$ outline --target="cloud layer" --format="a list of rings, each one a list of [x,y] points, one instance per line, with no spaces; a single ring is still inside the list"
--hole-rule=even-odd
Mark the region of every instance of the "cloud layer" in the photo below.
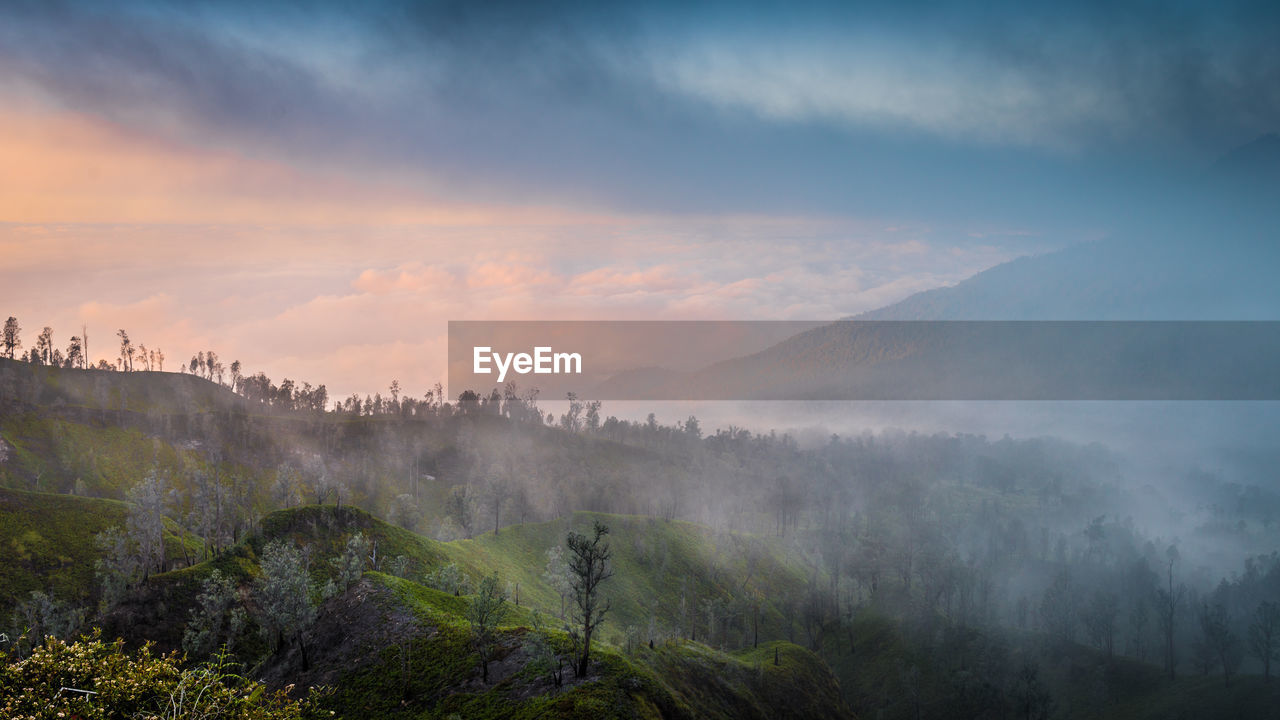
[[[137,340],[183,356],[207,348],[273,374],[327,383],[335,393],[374,391],[385,378],[423,389],[442,377],[446,319],[594,318],[834,318],[881,306],[916,291],[954,282],[1005,259],[1105,233],[1138,204],[1160,199],[1168,177],[1193,177],[1212,156],[1280,125],[1280,23],[1272,3],[1094,2],[1064,6],[1017,3],[610,3],[444,2],[299,3],[14,2],[0,10],[0,278],[6,312],[20,316],[32,337],[47,322],[62,343],[84,323],[100,339],[125,326]]]
[[[1271,3],[1087,3],[1061,7],[1019,3],[971,4],[935,0],[908,4],[685,4],[435,3],[308,4],[30,3],[10,7],[0,31],[0,59],[9,95],[89,114],[151,136],[298,168],[391,180],[449,202],[587,206],[615,212],[883,212],[925,207],[936,216],[965,214],[974,204],[1009,215],[1058,212],[1066,216],[1113,191],[1106,179],[1145,167],[1150,181],[1171,164],[1187,169],[1280,125],[1280,50],[1273,41],[1280,24]]]
[[[115,329],[125,328],[135,341],[166,350],[169,370],[199,350],[214,349],[226,362],[239,358],[248,369],[324,383],[335,393],[372,392],[394,378],[413,391],[424,391],[444,376],[447,321],[459,319],[833,319],[895,301],[915,291],[950,283],[1048,240],[1022,237],[960,238],[950,230],[881,228],[841,221],[720,219],[664,224],[639,220],[537,229],[514,227],[283,229],[248,227],[157,225],[0,225],[0,252],[19,261],[0,269],[0,283],[7,289],[6,312],[20,317],[30,341],[44,323],[54,326],[59,346],[88,324],[95,357],[113,358]]]

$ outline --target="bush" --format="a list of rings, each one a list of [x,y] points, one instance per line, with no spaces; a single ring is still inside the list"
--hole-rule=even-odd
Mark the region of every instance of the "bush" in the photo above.
[[[177,654],[154,656],[147,645],[135,653],[125,652],[122,641],[104,642],[96,629],[92,635],[70,643],[50,637],[22,661],[0,651],[0,716],[12,720],[52,720],[76,717],[85,720],[196,720],[206,718],[233,720],[300,720],[319,716],[310,697],[302,701],[292,700],[283,692],[268,693],[263,685],[233,673],[225,657],[217,656],[211,663],[182,670]]]

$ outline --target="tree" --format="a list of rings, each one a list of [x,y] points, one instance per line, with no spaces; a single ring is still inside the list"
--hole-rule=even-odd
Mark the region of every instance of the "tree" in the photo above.
[[[126,522],[126,529],[137,550],[139,566],[144,579],[152,572],[164,570],[164,505],[167,494],[167,482],[153,471],[140,483],[127,492],[127,500],[132,504]]]
[[[1199,615],[1202,637],[1202,641],[1222,667],[1224,675],[1224,683],[1229,686],[1232,673],[1238,668],[1241,659],[1238,638],[1231,629],[1230,618],[1226,609],[1220,602],[1210,605],[1206,602],[1202,604]]]
[[[66,355],[66,362],[68,367],[74,368],[78,367],[83,369],[85,362],[81,338],[77,336],[72,336],[69,343]]]
[[[564,621],[567,610],[567,604],[574,594],[574,589],[571,571],[564,559],[564,548],[560,544],[548,549],[546,553],[547,560],[543,574],[543,578],[552,589],[556,591],[560,599],[560,607],[559,618]]]
[[[37,339],[36,351],[39,355],[43,364],[48,365],[52,364],[53,352],[53,331],[51,327],[45,326]]]
[[[585,424],[586,430],[593,433],[599,430],[601,422],[600,411],[602,404],[600,400],[594,400],[586,403]]]
[[[1077,599],[1078,591],[1067,570],[1062,570],[1055,577],[1051,584],[1045,591],[1040,604],[1039,613],[1044,630],[1057,639],[1067,642],[1074,640],[1077,618]]]
[[[388,522],[409,530],[414,530],[417,526],[421,512],[412,494],[402,493],[395,498],[388,509]]]
[[[562,415],[560,423],[561,428],[569,432],[579,432],[582,422],[581,417],[584,406],[575,393],[569,392],[566,396],[568,403],[568,409],[566,413]]]
[[[360,532],[358,531],[348,539],[343,553],[331,561],[338,573],[338,583],[340,588],[344,590],[355,584],[362,576],[372,551],[372,543]]]
[[[1116,594],[1097,589],[1082,614],[1084,625],[1090,640],[1098,649],[1104,650],[1110,658],[1114,650],[1114,640],[1117,618],[1119,610],[1119,599]]]
[[[3,345],[5,357],[14,360],[17,350],[21,348],[21,342],[20,338],[21,328],[16,318],[11,316],[6,319],[3,330]]]
[[[215,569],[202,584],[183,636],[182,647],[189,656],[200,658],[207,657],[221,647],[231,650],[244,627],[246,618],[243,608],[238,607],[239,595],[235,580]]]
[[[17,643],[20,656],[43,643],[48,636],[65,639],[69,638],[78,631],[86,618],[83,610],[57,600],[41,591],[31,591],[28,598],[19,603],[13,611],[14,623],[23,636]]]
[[[507,598],[505,593],[500,587],[498,577],[495,572],[481,581],[477,594],[467,611],[467,618],[471,626],[471,642],[480,659],[483,683],[488,683],[488,666],[497,647],[496,630],[505,617],[508,609],[506,604]]]
[[[1024,720],[1047,720],[1051,713],[1052,707],[1051,696],[1040,680],[1037,666],[1026,662],[1017,672],[1010,695],[1014,703],[1015,716]]]
[[[198,469],[192,474],[189,483],[192,510],[188,515],[188,526],[193,528],[203,541],[205,556],[220,553],[222,548],[234,542],[234,534],[232,530],[230,502],[226,486],[215,476]]]
[[[261,562],[262,574],[257,581],[255,593],[261,616],[259,620],[265,639],[272,644],[272,650],[279,651],[285,644],[287,638],[292,638],[297,644],[302,657],[303,669],[308,669],[304,633],[315,620],[316,610],[312,597],[312,589],[304,555],[290,540],[275,540],[265,546]]]
[[[214,351],[210,350],[205,353],[206,372],[207,378],[221,384],[224,368]]]
[[[495,537],[500,533],[501,510],[512,493],[511,486],[511,481],[508,475],[500,468],[494,467],[484,487],[484,497],[492,512],[494,532]]]
[[[141,577],[139,561],[129,536],[117,526],[113,526],[95,536],[95,545],[102,556],[95,563],[95,576],[99,584],[100,594],[99,611],[104,614],[118,604],[128,590],[136,585]]]
[[[1280,659],[1280,604],[1273,601],[1264,601],[1256,608],[1253,620],[1249,626],[1249,644],[1252,654],[1263,663],[1265,681],[1270,682],[1271,661]]]
[[[271,493],[273,501],[280,507],[289,508],[299,501],[298,493],[299,473],[294,467],[286,463],[282,463],[277,469],[274,481],[271,486]]]
[[[423,581],[425,585],[437,590],[458,596],[466,583],[464,576],[456,563],[449,563],[428,574]]]
[[[536,671],[545,672],[555,688],[561,687],[563,682],[564,657],[556,650],[549,632],[545,629],[539,611],[533,610],[531,631],[528,636],[528,646],[533,660],[532,665]]]
[[[610,563],[612,551],[605,537],[609,534],[609,527],[595,520],[591,539],[577,532],[570,532],[565,540],[569,553],[568,562],[576,607],[572,620],[581,628],[580,651],[576,666],[576,676],[583,677],[588,673],[592,634],[600,624],[611,607],[611,600],[606,600],[601,604],[600,585],[614,575]]]
[[[450,493],[445,502],[445,515],[454,521],[461,530],[466,538],[472,537],[474,524],[473,499],[465,486],[456,486]]]
[[[120,351],[121,371],[132,371],[132,360],[135,350],[125,330],[120,328],[117,333],[121,341]]]
[[[1177,657],[1174,644],[1175,636],[1177,611],[1186,588],[1180,586],[1175,589],[1173,582],[1173,567],[1178,557],[1176,547],[1170,546],[1167,551],[1168,558],[1167,589],[1161,588],[1156,589],[1156,606],[1160,629],[1164,637],[1165,645],[1165,668],[1171,680],[1176,676]]]

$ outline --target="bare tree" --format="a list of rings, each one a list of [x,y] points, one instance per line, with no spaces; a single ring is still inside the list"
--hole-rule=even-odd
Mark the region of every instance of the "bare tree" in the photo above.
[[[121,371],[132,371],[132,359],[135,351],[125,329],[119,329],[117,334],[121,341],[120,351]]]
[[[494,533],[496,537],[500,532],[501,511],[512,493],[510,477],[502,470],[495,467],[484,487],[484,497],[492,513]]]
[[[1117,618],[1119,610],[1119,597],[1113,593],[1097,590],[1081,615],[1090,640],[1098,649],[1104,650],[1110,658],[1114,650],[1114,640]]]
[[[1011,695],[1013,702],[1016,716],[1025,720],[1046,720],[1050,717],[1052,709],[1051,696],[1039,678],[1038,667],[1030,663],[1025,663],[1016,674]]]
[[[1280,604],[1273,601],[1263,601],[1255,611],[1253,620],[1249,626],[1249,644],[1251,652],[1263,663],[1265,683],[1270,681],[1271,661],[1280,659]]]
[[[1221,666],[1224,674],[1224,683],[1229,687],[1232,674],[1237,669],[1242,658],[1239,645],[1239,639],[1231,629],[1230,617],[1225,607],[1220,602],[1210,605],[1206,602],[1202,605],[1199,616],[1203,642]]]
[[[1039,609],[1039,613],[1042,625],[1045,631],[1056,639],[1069,642],[1074,639],[1077,620],[1077,597],[1078,591],[1067,570],[1061,570],[1043,594]]]
[[[1175,589],[1173,582],[1173,567],[1178,557],[1177,549],[1171,545],[1166,553],[1169,558],[1167,576],[1167,589],[1157,588],[1155,601],[1160,627],[1165,643],[1165,668],[1171,679],[1176,676],[1177,657],[1175,647],[1176,621],[1178,608],[1185,590],[1181,585]]]
[[[600,585],[614,575],[610,563],[612,551],[605,537],[610,533],[608,527],[597,520],[593,526],[593,534],[591,538],[576,532],[570,532],[565,541],[569,551],[568,564],[572,577],[575,605],[573,620],[581,630],[579,641],[581,645],[576,667],[576,676],[583,677],[588,673],[592,635],[612,606],[608,599],[601,603]]]

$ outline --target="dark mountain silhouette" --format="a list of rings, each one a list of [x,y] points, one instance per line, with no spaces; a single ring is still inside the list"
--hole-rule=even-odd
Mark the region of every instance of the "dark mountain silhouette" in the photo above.
[[[1074,325],[1019,326],[998,324],[952,332],[931,324],[914,327],[909,323],[840,322],[797,334],[755,354],[716,363],[690,374],[652,368],[617,375],[596,388],[596,396],[609,399],[738,399],[911,398],[1070,397],[1077,392],[1096,397],[1147,397],[1160,382],[1182,383],[1200,373],[1240,379],[1225,395],[1247,397],[1259,390],[1258,377],[1245,378],[1245,373],[1262,371],[1252,354],[1274,352],[1273,339],[1224,332],[1159,325],[1125,326],[1133,338],[1108,337],[1106,332]],[[1280,136],[1267,135],[1224,155],[1206,174],[1210,180],[1134,208],[1132,217],[1118,218],[1111,237],[1001,264],[954,285],[918,293],[891,305],[848,319],[860,321],[1280,321],[1280,285],[1274,276],[1280,260],[1275,228],[1280,227],[1280,204],[1257,203],[1280,177]],[[1210,396],[1228,388],[1219,384]]]

